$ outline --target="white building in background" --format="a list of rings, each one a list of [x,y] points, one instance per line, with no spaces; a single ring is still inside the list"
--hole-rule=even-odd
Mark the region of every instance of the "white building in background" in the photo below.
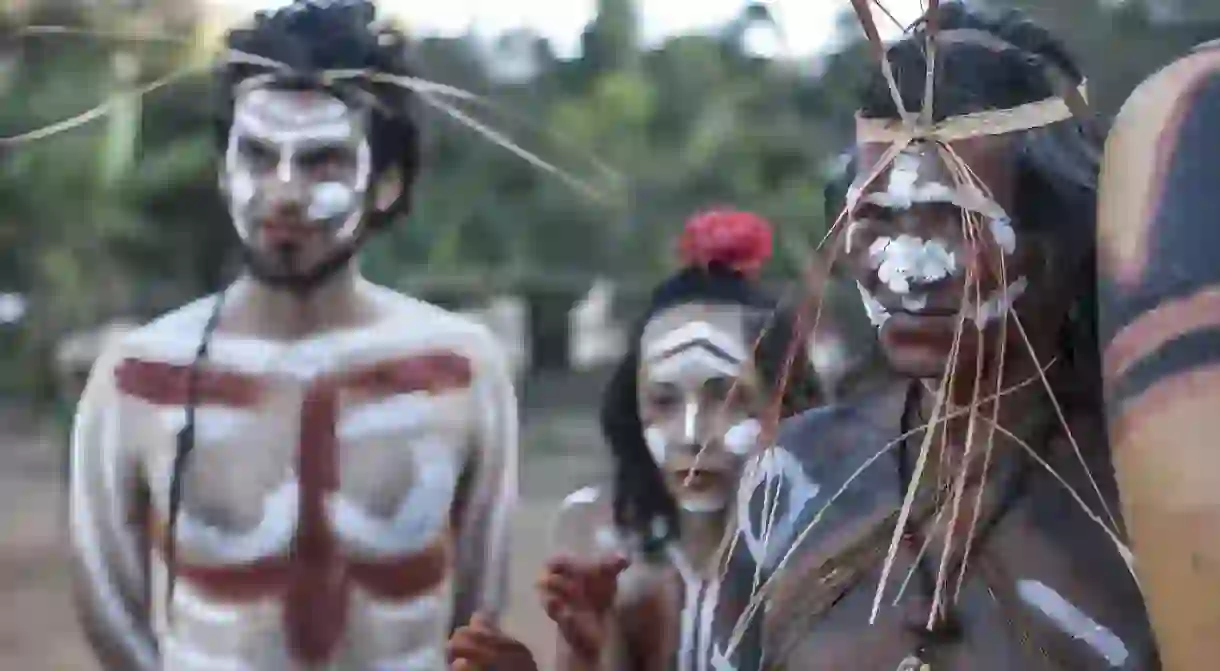
[[[20,323],[23,319],[27,310],[27,303],[25,298],[22,294],[16,293],[0,293],[0,325],[12,325]]]
[[[569,314],[569,365],[575,371],[586,371],[611,362],[623,356],[626,351],[626,328],[614,319],[613,310],[615,287],[610,280],[602,278],[595,281],[586,296],[573,307]]]
[[[461,310],[462,314],[479,321],[488,327],[500,342],[508,357],[514,376],[519,378],[528,371],[531,361],[531,339],[529,327],[529,309],[526,301],[517,296],[506,295],[492,298],[484,307]]]

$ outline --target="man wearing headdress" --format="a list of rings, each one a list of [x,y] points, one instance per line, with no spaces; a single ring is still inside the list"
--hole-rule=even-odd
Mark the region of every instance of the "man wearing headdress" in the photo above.
[[[708,670],[1026,670],[1159,669],[1118,508],[1100,410],[1092,266],[1098,147],[1075,114],[1083,111],[1082,76],[1061,45],[1041,28],[1015,13],[984,17],[957,3],[933,4],[926,20],[887,49],[868,20],[864,24],[886,64],[864,88],[858,114],[854,175],[835,243],[877,332],[881,351],[900,380],[890,389],[855,402],[808,412],[781,424],[776,444],[798,458],[819,493],[804,509],[794,532],[770,537],[783,561],[769,570],[738,549],[729,556]],[[763,492],[748,491],[749,515],[771,519]],[[866,0],[855,3],[862,18],[870,16]]]
[[[389,80],[410,75],[403,34],[376,24],[373,3],[357,0],[327,3],[298,1],[227,35],[228,56],[217,81],[224,96],[219,117],[220,182],[247,261],[244,275],[223,291],[180,308],[125,336],[95,365],[78,409],[74,433],[70,520],[80,606],[90,638],[107,669],[135,670],[446,669],[444,645],[452,629],[480,611],[493,619],[503,607],[506,522],[516,495],[517,406],[505,358],[486,329],[457,315],[363,280],[356,256],[371,235],[408,211],[419,160],[419,134],[410,92]]]

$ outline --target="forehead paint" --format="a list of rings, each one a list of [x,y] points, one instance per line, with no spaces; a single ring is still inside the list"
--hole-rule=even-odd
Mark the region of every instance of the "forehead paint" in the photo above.
[[[305,95],[293,92],[264,89],[253,89],[239,96],[235,104],[234,127],[237,132],[274,144],[321,143],[347,142],[360,135],[361,130],[357,113],[337,98],[315,93]]]
[[[717,328],[705,321],[691,321],[676,328],[655,339],[646,346],[644,354],[646,359],[656,359],[680,349],[700,344],[712,350],[718,350],[725,358],[739,362],[747,360],[749,356],[739,339]]]
[[[862,199],[864,202],[888,209],[905,210],[918,203],[957,203],[954,187],[937,177],[933,161],[939,161],[934,152],[931,156],[926,154],[927,149],[919,149],[909,147],[897,155],[891,165],[886,188],[867,192]],[[928,175],[921,180],[921,172]]]

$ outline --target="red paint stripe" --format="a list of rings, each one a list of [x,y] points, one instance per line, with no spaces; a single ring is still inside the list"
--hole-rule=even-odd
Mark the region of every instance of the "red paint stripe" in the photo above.
[[[470,360],[450,352],[438,352],[383,362],[341,377],[340,384],[345,388],[360,391],[374,397],[380,397],[417,392],[440,393],[469,387],[474,376]]]
[[[114,372],[116,386],[123,393],[158,406],[185,405],[189,399],[191,367],[128,357],[119,363]],[[243,408],[254,406],[259,398],[263,382],[259,377],[244,374],[200,368],[197,372],[196,399],[200,405],[216,405]]]

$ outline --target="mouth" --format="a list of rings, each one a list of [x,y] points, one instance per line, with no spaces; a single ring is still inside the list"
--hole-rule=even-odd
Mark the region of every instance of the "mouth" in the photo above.
[[[317,234],[316,228],[300,222],[290,222],[281,220],[265,222],[261,225],[261,233],[266,244],[276,247],[300,245],[310,238]]]
[[[964,298],[956,292],[912,293],[896,296],[887,292],[880,299],[860,283],[858,288],[870,320],[876,327],[881,328],[892,318],[898,318],[900,323],[918,323],[925,320],[932,322],[963,319],[981,329],[1008,312],[1028,288],[1027,278],[1019,277],[1005,288],[997,288],[989,291],[981,301],[971,297]]]

